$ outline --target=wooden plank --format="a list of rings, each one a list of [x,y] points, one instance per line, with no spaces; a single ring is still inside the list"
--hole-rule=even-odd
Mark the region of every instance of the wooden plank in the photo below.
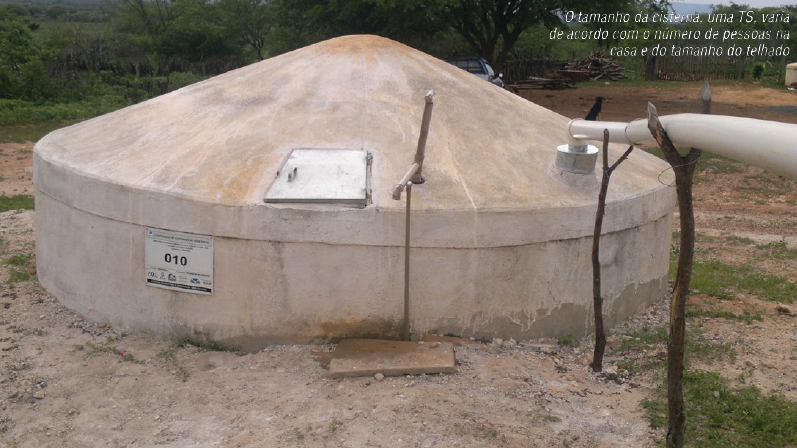
[[[335,378],[366,376],[372,376],[378,373],[388,376],[413,375],[439,373],[451,373],[456,372],[453,346],[452,342],[435,342],[427,343],[365,339],[347,339],[341,341],[337,346],[330,362],[329,369],[330,375]]]

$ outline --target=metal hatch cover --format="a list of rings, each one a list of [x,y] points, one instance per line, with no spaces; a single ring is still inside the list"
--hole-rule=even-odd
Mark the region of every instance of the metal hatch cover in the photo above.
[[[307,203],[344,204],[365,207],[367,203],[367,187],[368,155],[366,151],[358,149],[311,149],[302,148],[293,150],[283,166],[278,172],[275,180],[267,192],[264,199],[266,203]]]

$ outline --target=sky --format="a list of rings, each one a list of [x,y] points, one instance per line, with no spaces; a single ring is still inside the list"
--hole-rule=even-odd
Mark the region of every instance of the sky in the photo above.
[[[747,5],[751,7],[757,8],[779,6],[786,4],[795,4],[797,1],[793,0],[735,0],[734,3]],[[717,4],[729,5],[730,0],[689,0],[683,1],[675,0],[671,0],[673,5],[682,4],[700,4],[704,5]]]

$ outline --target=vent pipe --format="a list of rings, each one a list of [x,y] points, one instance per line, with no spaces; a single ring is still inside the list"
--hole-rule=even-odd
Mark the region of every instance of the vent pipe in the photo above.
[[[709,115],[685,113],[658,117],[673,144],[677,146],[694,147],[765,169],[770,172],[797,180],[797,125],[757,119],[716,115]],[[586,145],[586,141],[603,141],[603,129],[609,129],[609,142],[631,145],[657,145],[648,128],[647,119],[639,119],[628,123],[591,121],[576,119],[570,121],[567,127],[567,135],[570,142],[569,147]],[[557,167],[567,170],[566,166],[559,166],[559,156],[562,152],[561,145],[557,157]]]

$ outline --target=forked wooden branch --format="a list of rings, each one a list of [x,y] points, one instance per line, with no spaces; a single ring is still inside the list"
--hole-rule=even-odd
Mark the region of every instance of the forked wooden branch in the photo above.
[[[658,118],[655,107],[649,103],[648,128],[660,146],[666,159],[672,167],[674,173],[678,200],[681,234],[678,266],[671,301],[668,347],[667,379],[668,401],[668,429],[666,443],[668,448],[684,446],[686,416],[683,395],[683,379],[685,336],[685,310],[688,297],[694,254],[695,228],[692,195],[692,185],[695,169],[702,153],[700,149],[691,148],[685,157],[677,151]],[[702,105],[701,112],[709,114],[711,99],[707,82],[701,92]]]
[[[606,342],[602,311],[603,299],[601,293],[601,272],[599,259],[600,243],[600,238],[610,177],[612,173],[629,155],[635,146],[631,145],[615,163],[609,166],[608,159],[609,132],[606,128],[604,132],[602,160],[603,173],[599,195],[593,237],[592,259],[593,273],[593,304],[595,331],[595,344],[592,363],[590,365],[594,372],[602,372],[602,365]]]

